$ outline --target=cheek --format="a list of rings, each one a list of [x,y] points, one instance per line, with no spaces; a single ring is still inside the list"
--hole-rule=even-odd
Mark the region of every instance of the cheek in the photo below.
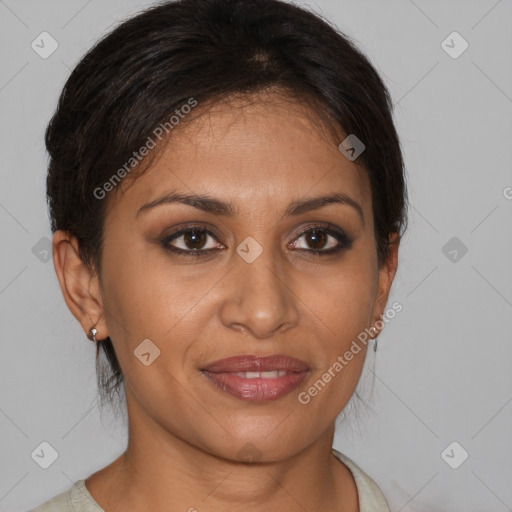
[[[370,325],[372,313],[377,291],[378,279],[378,274],[372,260],[359,252],[353,252],[339,263],[315,274],[303,275],[297,278],[297,296],[301,297],[306,305],[312,310],[331,335],[328,339],[335,339],[339,341],[346,341],[348,337],[353,337]]]
[[[320,418],[325,427],[333,421],[349,401],[355,390],[360,379],[365,360],[370,339],[369,334],[365,329],[370,327],[370,322],[373,306],[373,278],[368,271],[359,273],[351,266],[351,272],[339,272],[323,283],[323,289],[311,294],[308,299],[315,314],[309,316],[313,318],[318,317],[316,324],[322,328],[322,333],[318,337],[318,348],[312,356],[317,360],[316,368],[307,385],[297,398],[306,422],[308,414]]]
[[[322,381],[311,392],[317,406],[322,402],[324,407],[339,409],[344,406],[352,394],[360,377],[370,339],[369,330],[377,288],[378,275],[371,259],[356,253],[335,269],[331,268],[328,276],[319,280],[317,275],[316,286],[303,280],[305,287],[299,295],[307,298],[307,304],[314,314],[308,316],[323,330],[319,338],[318,363],[313,382]]]
[[[116,248],[121,246],[121,240],[112,238],[105,244],[103,263],[103,297],[108,328],[121,364],[133,364],[133,350],[145,339],[151,339],[161,351],[161,362],[167,366],[167,358],[171,367],[178,367],[184,358],[187,348],[200,334],[209,318],[214,314],[210,308],[212,298],[207,293],[218,280],[217,274],[207,271],[206,265],[200,275],[190,267],[183,269],[171,262],[164,252],[155,246],[148,250],[147,243],[133,244],[121,254]],[[172,355],[166,348],[172,343]]]

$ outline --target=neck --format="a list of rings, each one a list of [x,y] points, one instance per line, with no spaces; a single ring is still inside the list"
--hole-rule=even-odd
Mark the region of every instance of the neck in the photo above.
[[[334,424],[310,446],[284,460],[247,463],[220,457],[191,444],[178,436],[170,433],[146,415],[136,410],[139,406],[131,395],[127,393],[129,425],[129,439],[126,451],[111,464],[88,479],[87,487],[100,506],[109,512],[120,510],[184,511],[201,512],[242,508],[255,512],[273,510],[299,511],[324,509],[336,510],[347,504],[343,510],[357,510],[357,492],[351,473],[331,452],[334,433]]]

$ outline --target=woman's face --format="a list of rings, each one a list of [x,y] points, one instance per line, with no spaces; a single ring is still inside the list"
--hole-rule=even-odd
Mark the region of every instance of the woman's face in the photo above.
[[[264,102],[220,104],[191,122],[177,127],[160,158],[136,181],[125,180],[110,201],[105,221],[102,260],[101,302],[105,316],[98,319],[98,339],[110,335],[125,377],[130,419],[134,428],[160,428],[198,448],[233,461],[247,456],[270,461],[284,459],[312,444],[333,427],[335,420],[355,390],[365,359],[366,345],[338,373],[332,367],[365,329],[371,327],[383,312],[397,261],[378,269],[369,183],[365,171],[346,158],[321,128],[320,122],[272,95]],[[247,358],[236,359],[233,366],[210,366],[218,360],[244,356],[282,356],[264,367]],[[313,199],[337,194],[350,199],[345,202],[308,203]],[[331,368],[332,379],[313,394],[307,392]],[[193,198],[197,206],[170,199],[176,194]],[[186,228],[196,227],[196,232],[175,234]],[[257,374],[258,369],[282,372]],[[318,231],[301,232],[314,226]]]

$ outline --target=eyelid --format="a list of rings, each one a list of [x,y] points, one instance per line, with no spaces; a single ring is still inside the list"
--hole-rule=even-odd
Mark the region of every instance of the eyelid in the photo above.
[[[178,236],[193,230],[204,232],[214,237],[218,240],[222,237],[220,233],[215,227],[207,223],[202,222],[200,223],[184,223],[176,225],[171,228],[165,230],[159,238],[162,239],[168,240],[175,236]],[[168,232],[170,234],[164,234]]]

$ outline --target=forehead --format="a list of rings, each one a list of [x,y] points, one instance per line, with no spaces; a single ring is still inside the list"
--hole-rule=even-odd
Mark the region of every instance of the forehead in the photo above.
[[[114,208],[133,211],[165,192],[171,190],[183,193],[207,194],[237,205],[240,212],[257,206],[264,209],[285,206],[291,201],[305,197],[342,191],[359,203],[368,216],[371,209],[371,195],[368,176],[364,168],[350,161],[338,150],[338,144],[346,135],[340,134],[340,141],[336,141],[317,116],[310,108],[277,95],[262,95],[250,98],[238,98],[220,102],[201,110],[201,104],[173,131],[153,164],[132,183],[127,178],[121,185],[122,193],[116,197]]]

